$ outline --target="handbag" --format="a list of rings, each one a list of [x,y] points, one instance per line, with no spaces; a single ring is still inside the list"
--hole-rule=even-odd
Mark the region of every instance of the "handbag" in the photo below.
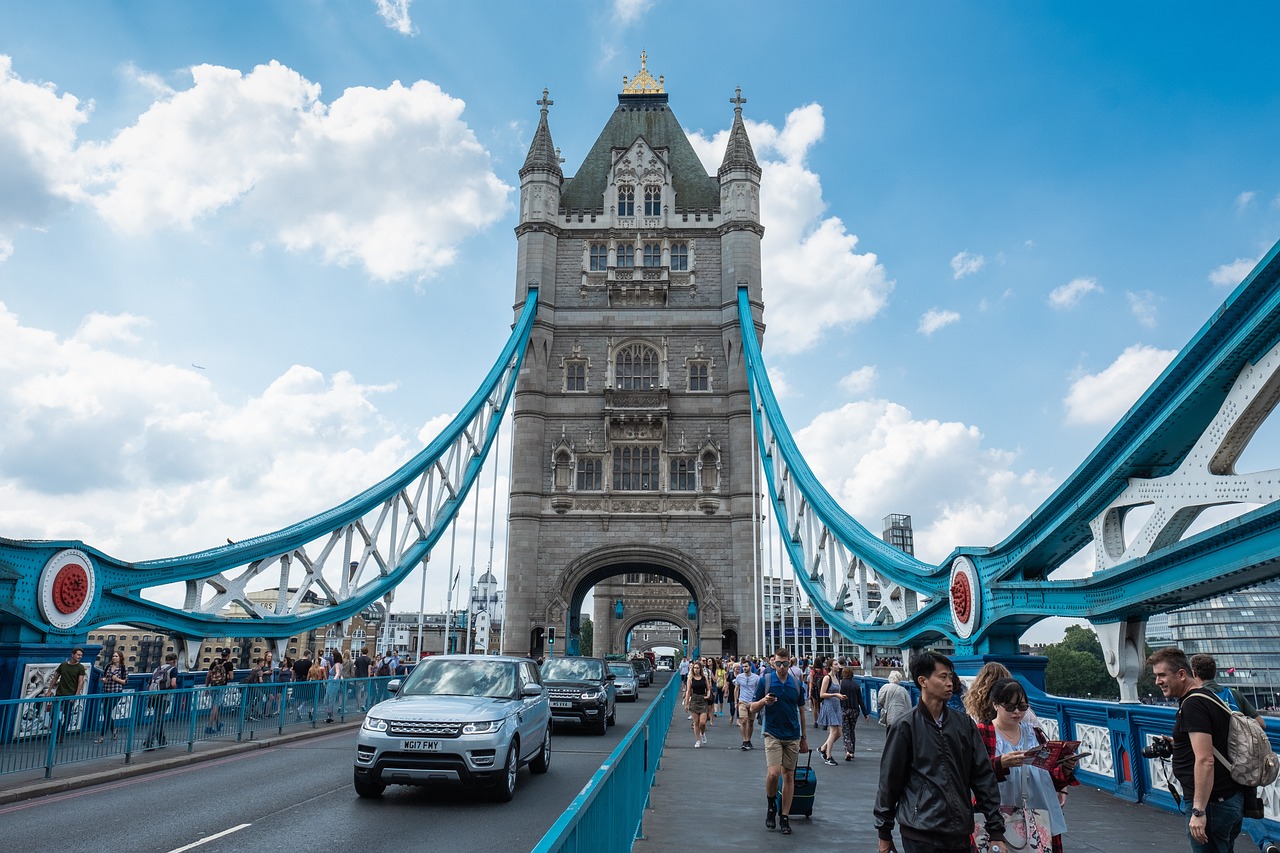
[[[1026,787],[1026,776],[1022,775],[1021,806],[1000,806],[999,810],[1005,821],[1005,847],[1009,850],[1030,853],[1046,853],[1052,850],[1052,839],[1050,819],[1047,809],[1030,809]],[[977,853],[989,853],[991,840],[986,828],[986,815],[980,812],[974,812],[973,844]]]

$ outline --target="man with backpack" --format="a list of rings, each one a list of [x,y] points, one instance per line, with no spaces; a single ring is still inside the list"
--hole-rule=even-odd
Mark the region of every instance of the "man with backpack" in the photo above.
[[[1228,708],[1197,678],[1185,653],[1176,647],[1167,647],[1157,651],[1149,658],[1156,684],[1164,696],[1178,699],[1179,705],[1172,733],[1172,771],[1181,786],[1184,798],[1189,805],[1188,831],[1192,853],[1231,853],[1236,838],[1241,831],[1244,803],[1243,789],[1233,778],[1227,765],[1216,760],[1215,753],[1228,755],[1231,714]]]
[[[1253,721],[1265,732],[1266,726],[1262,716],[1252,704],[1236,688],[1220,686],[1215,680],[1217,673],[1216,661],[1212,655],[1201,653],[1190,656],[1190,661],[1194,675],[1201,681],[1204,689],[1216,695],[1225,702],[1232,711],[1237,711]],[[1280,853],[1280,836],[1274,835],[1263,819],[1249,816],[1252,799],[1254,808],[1261,810],[1261,800],[1256,789],[1245,789],[1245,816],[1242,822],[1242,828],[1258,846],[1261,853]]]
[[[768,805],[765,823],[768,830],[778,826],[783,834],[791,834],[789,817],[794,791],[795,771],[800,751],[808,751],[805,717],[805,690],[803,682],[790,674],[790,656],[788,648],[779,647],[772,660],[774,671],[760,677],[755,697],[748,709],[749,714],[763,713],[763,735],[767,768],[765,786]],[[777,812],[776,797],[781,779],[781,816]]]
[[[163,747],[166,743],[164,727],[168,699],[161,691],[176,690],[178,685],[177,653],[170,652],[166,655],[164,663],[158,666],[152,675],[147,688],[153,695],[149,697],[148,703],[152,716],[152,723],[142,749],[151,749],[154,745]]]

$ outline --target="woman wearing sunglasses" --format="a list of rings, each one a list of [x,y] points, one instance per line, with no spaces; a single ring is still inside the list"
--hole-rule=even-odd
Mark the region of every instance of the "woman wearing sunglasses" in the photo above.
[[[977,724],[996,773],[1002,807],[1022,807],[1025,792],[1027,808],[1048,811],[1053,853],[1063,853],[1062,836],[1067,830],[1063,811],[1069,786],[1079,784],[1074,777],[1075,761],[1060,761],[1049,771],[1032,763],[1033,755],[1048,738],[1026,719],[1029,706],[1025,689],[1013,677],[997,680],[991,687],[990,698],[995,711],[994,720]]]

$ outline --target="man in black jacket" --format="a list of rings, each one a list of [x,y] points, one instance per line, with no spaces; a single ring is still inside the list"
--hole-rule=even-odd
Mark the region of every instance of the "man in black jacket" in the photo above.
[[[911,658],[910,678],[922,692],[920,702],[912,712],[890,726],[882,758],[878,794],[873,814],[879,837],[879,853],[896,853],[891,830],[898,819],[904,853],[969,853],[975,811],[986,815],[986,828],[992,839],[991,853],[1007,853],[1004,838],[1005,825],[999,809],[999,791],[988,753],[974,722],[966,715],[946,707],[954,686],[954,670],[949,657],[926,650]]]

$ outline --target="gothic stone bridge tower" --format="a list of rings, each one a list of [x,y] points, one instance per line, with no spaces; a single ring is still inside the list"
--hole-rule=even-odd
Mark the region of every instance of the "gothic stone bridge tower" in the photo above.
[[[680,610],[625,613],[625,625],[596,628],[596,636],[654,618],[693,626],[691,645],[718,655],[726,632],[732,640],[756,636],[750,401],[736,313],[736,290],[749,287],[759,336],[762,332],[759,196],[760,174],[743,122],[740,93],[724,160],[715,178],[708,175],[669,106],[662,79],[650,76],[643,55],[640,73],[625,85],[614,111],[574,177],[564,177],[549,129],[547,92],[542,93],[540,121],[522,169],[516,300],[518,314],[531,288],[538,288],[539,310],[515,393],[506,618],[504,652],[541,654],[575,652],[583,598],[598,582],[642,572],[664,576],[686,587]],[[555,647],[546,646],[548,627],[557,629]]]

